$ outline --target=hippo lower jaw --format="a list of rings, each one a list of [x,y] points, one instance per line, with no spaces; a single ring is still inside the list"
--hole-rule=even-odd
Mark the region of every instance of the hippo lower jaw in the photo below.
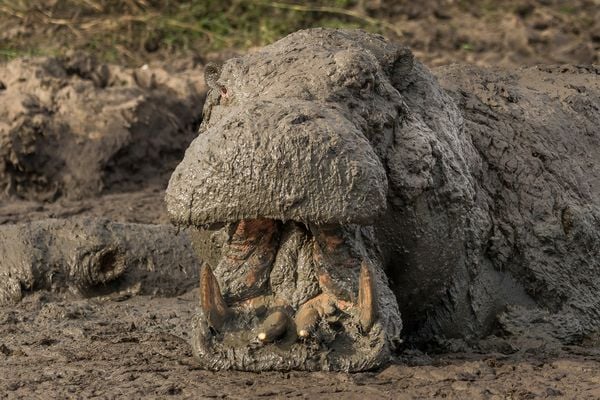
[[[284,222],[267,219],[242,220],[232,226],[218,262],[212,267],[206,263],[201,273],[200,286],[201,307],[194,319],[192,345],[194,353],[202,367],[215,370],[232,369],[252,371],[275,370],[329,370],[358,371],[376,368],[387,361],[399,337],[401,322],[395,298],[389,289],[375,248],[371,243],[371,229],[357,226],[312,226],[307,229],[304,225],[292,221]]]

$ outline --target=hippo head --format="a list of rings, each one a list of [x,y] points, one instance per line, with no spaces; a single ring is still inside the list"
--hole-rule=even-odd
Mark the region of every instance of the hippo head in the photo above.
[[[203,368],[261,370],[270,369],[340,370],[355,371],[377,367],[387,360],[398,340],[402,324],[396,298],[388,286],[374,226],[388,208],[388,152],[394,146],[395,132],[409,116],[401,93],[414,63],[410,51],[377,35],[357,31],[314,29],[295,33],[255,53],[227,61],[222,67],[208,66],[206,76],[210,88],[199,136],[193,141],[171,178],[165,197],[169,213],[175,224],[191,227],[198,256],[205,262],[200,276],[201,306],[193,324],[193,349]]]

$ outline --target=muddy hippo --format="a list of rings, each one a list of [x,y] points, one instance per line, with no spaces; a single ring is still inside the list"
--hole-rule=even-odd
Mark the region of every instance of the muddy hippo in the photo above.
[[[417,343],[449,338],[474,340],[496,332],[533,332],[535,326],[559,341],[575,341],[600,329],[600,86],[597,68],[569,67],[533,68],[510,72],[453,66],[436,71],[437,78],[413,57],[409,50],[378,35],[355,30],[312,29],[296,32],[254,53],[228,60],[222,67],[209,66],[205,77],[210,87],[200,131],[171,177],[166,194],[167,207],[174,224],[190,227],[196,252],[205,263],[200,275],[200,308],[193,322],[192,346],[202,368],[259,371],[297,369],[359,371],[377,367],[388,361],[402,339]]]

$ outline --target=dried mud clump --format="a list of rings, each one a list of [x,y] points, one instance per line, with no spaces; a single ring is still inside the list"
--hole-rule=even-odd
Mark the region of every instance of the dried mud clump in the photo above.
[[[40,290],[71,298],[109,296],[115,299],[136,295],[176,296],[183,293],[198,285],[198,265],[191,249],[188,235],[183,233],[178,234],[172,226],[118,223],[102,219],[83,218],[68,220],[54,219],[42,220],[25,224],[6,225],[0,226],[0,306],[19,302],[26,293]]]
[[[19,59],[0,65],[0,198],[14,197],[30,200],[54,200],[60,197],[75,199],[93,196],[108,188],[112,191],[121,191],[158,182],[163,182],[193,137],[195,128],[199,122],[203,100],[204,84],[199,70],[193,68],[169,73],[161,67],[128,69],[96,62],[94,58],[80,53],[74,53],[63,58],[45,58]]]

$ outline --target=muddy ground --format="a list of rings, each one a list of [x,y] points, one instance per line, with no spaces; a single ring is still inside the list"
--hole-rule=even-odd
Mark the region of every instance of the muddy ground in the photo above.
[[[264,398],[396,399],[433,398],[466,399],[526,399],[543,398],[600,399],[600,350],[588,348],[553,348],[541,343],[513,344],[507,344],[505,353],[460,352],[443,354],[428,354],[415,350],[405,350],[392,365],[380,371],[356,374],[332,373],[274,373],[212,372],[200,370],[196,367],[187,341],[189,320],[197,303],[196,290],[172,299],[143,296],[128,298],[99,298],[80,300],[57,299],[47,293],[38,293],[28,296],[16,307],[4,307],[0,312],[0,398],[230,398],[235,399]]]
[[[600,399],[600,349],[591,346],[565,347],[546,341],[523,341],[495,338],[488,348],[484,342],[476,348],[449,342],[444,353],[406,348],[399,353],[394,363],[381,371],[357,374],[329,373],[270,373],[210,372],[197,369],[187,342],[191,316],[198,303],[196,289],[176,297],[113,295],[83,299],[67,293],[57,294],[43,291],[29,292],[19,304],[0,307],[0,398],[313,398],[368,399],[375,398],[524,399],[545,398]],[[11,95],[29,93],[30,97],[18,99],[25,109],[14,110],[15,98],[0,104],[0,225],[54,218],[104,217],[114,221],[153,224],[169,223],[162,198],[168,177],[197,128],[202,102],[201,66],[187,60],[181,70],[171,61],[169,75],[177,78],[167,82],[161,66],[153,77],[144,70],[112,68],[104,75],[102,64],[73,58],[51,68],[56,74],[46,80],[41,91],[19,87]],[[598,63],[598,2],[582,1],[569,8],[546,7],[552,2],[524,2],[492,14],[459,16],[459,11],[418,7],[400,12],[407,40],[416,49],[415,54],[431,66],[457,61],[508,66],[545,62]],[[78,144],[96,116],[93,105],[79,104],[76,114],[69,110],[61,116],[60,104],[70,104],[63,88],[68,87],[88,100],[101,92],[127,112],[110,122],[118,125],[95,125],[97,147],[87,147],[84,154]],[[170,146],[161,141],[149,141],[164,150],[130,151],[148,135],[159,135],[150,129],[159,125],[162,137],[171,138]],[[62,153],[59,162],[47,168],[48,146],[56,139],[73,153]],[[180,112],[177,118],[164,114],[155,94],[168,94]],[[0,100],[13,87],[5,73],[0,76]],[[130,160],[143,160],[153,168],[132,170]],[[76,176],[79,166],[70,159],[87,165],[86,176]],[[15,84],[25,85],[16,71]],[[94,185],[78,184],[92,177]],[[187,79],[199,84],[187,87]],[[501,353],[486,350],[503,348]],[[24,67],[14,64],[22,72]]]

